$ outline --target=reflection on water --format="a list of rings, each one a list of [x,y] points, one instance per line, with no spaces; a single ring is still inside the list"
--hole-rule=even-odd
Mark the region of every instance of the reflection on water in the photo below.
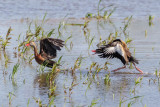
[[[33,82],[34,85],[38,84],[40,92],[40,95],[43,95],[48,93],[49,85],[49,81],[47,79],[47,75],[48,77],[49,73],[43,73],[45,74],[41,74],[37,76],[36,77],[34,80],[34,84]],[[45,93],[45,91],[46,91],[46,92]]]

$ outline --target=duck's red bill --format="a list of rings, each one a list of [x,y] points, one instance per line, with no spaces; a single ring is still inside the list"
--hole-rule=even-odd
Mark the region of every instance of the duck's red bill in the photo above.
[[[29,43],[24,46],[30,46],[30,43]]]
[[[92,52],[96,52],[96,50],[92,50]]]

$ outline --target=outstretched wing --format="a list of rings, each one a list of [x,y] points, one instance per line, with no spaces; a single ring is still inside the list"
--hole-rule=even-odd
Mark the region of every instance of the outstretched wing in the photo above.
[[[126,60],[125,62],[124,55],[124,51],[121,45],[117,43],[118,44],[110,44],[102,46],[98,49],[96,49],[96,54],[100,54],[97,56],[100,56],[100,58],[117,58],[121,60],[123,64],[124,63],[125,65]]]
[[[60,48],[64,46],[64,41],[59,39],[47,38],[43,39],[40,41],[40,53],[43,58],[47,59],[51,59],[56,57],[57,53],[57,52],[55,51],[60,50],[62,49]]]
[[[100,56],[100,58],[114,58],[116,53],[116,48],[114,47],[110,47],[109,45],[109,48],[106,44],[106,46],[102,46],[98,49],[96,49],[96,54],[100,54],[97,56]]]

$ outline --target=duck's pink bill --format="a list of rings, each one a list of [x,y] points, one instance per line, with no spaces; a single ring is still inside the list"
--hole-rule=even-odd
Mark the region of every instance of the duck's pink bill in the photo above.
[[[29,43],[24,46],[30,46],[30,43]]]
[[[92,52],[96,52],[96,50],[92,50]]]

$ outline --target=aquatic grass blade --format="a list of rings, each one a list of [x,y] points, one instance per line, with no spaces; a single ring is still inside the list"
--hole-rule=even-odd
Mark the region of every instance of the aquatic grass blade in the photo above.
[[[18,63],[15,65],[14,65],[12,73],[12,79],[14,79],[14,76],[17,72],[20,64]]]
[[[91,40],[89,44],[88,50],[89,48],[90,50],[90,47],[92,44],[95,37],[95,35]]]
[[[65,44],[68,43],[66,42],[72,38],[72,35],[70,36],[65,40]]]
[[[51,37],[51,36],[55,30],[56,29],[52,29],[47,35],[47,37]]]
[[[57,64],[60,64],[61,60],[63,56],[61,56],[58,60]]]

